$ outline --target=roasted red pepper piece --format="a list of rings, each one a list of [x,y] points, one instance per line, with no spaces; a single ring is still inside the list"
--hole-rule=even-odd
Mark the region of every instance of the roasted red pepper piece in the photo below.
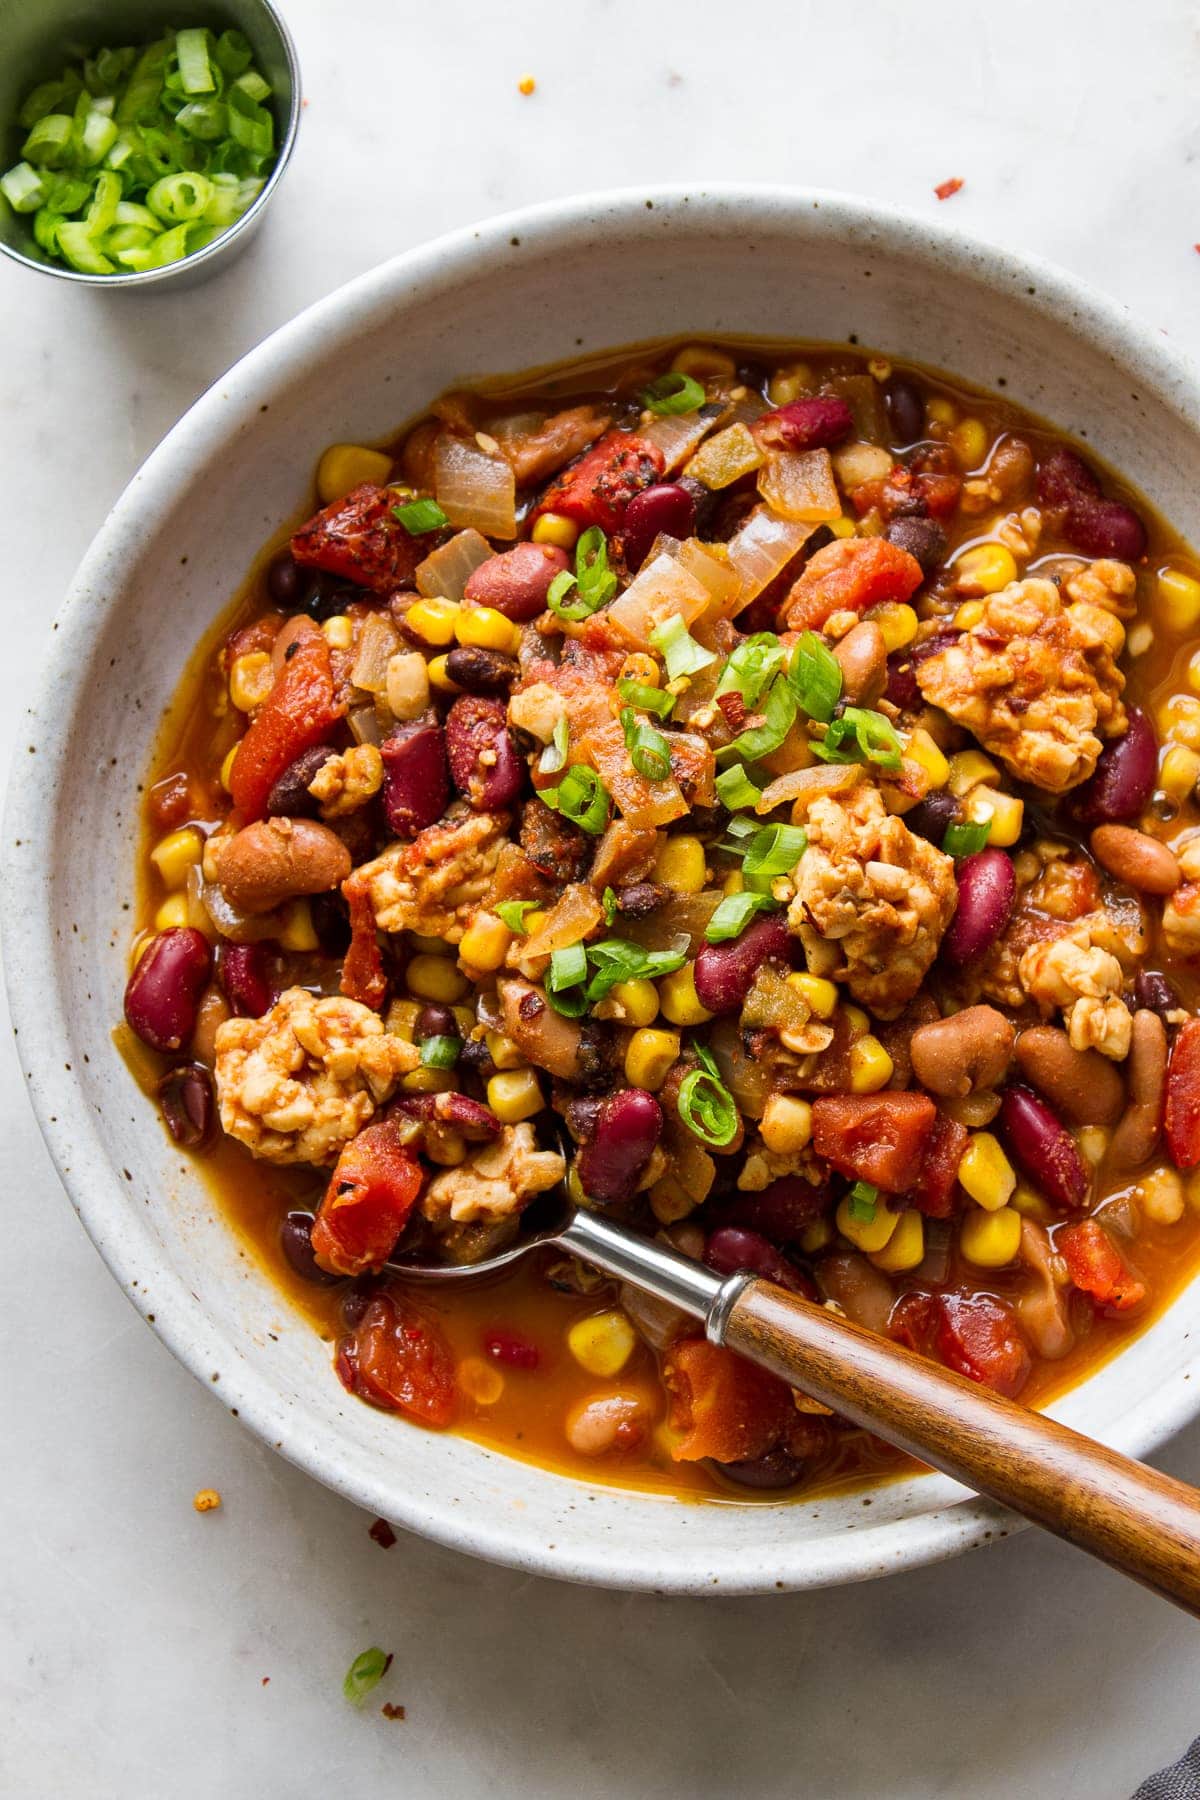
[[[318,1263],[333,1274],[354,1275],[380,1268],[388,1258],[416,1202],[423,1180],[422,1168],[405,1144],[399,1122],[386,1120],[365,1128],[342,1150],[312,1228],[311,1244]]]
[[[661,477],[665,461],[657,446],[631,432],[613,430],[606,433],[591,449],[564,471],[547,487],[531,517],[551,512],[568,517],[582,527],[598,526],[608,534],[619,530],[630,499]]]
[[[352,876],[342,889],[348,904],[351,939],[343,960],[340,985],[342,994],[377,1011],[381,1011],[388,985],[373,912],[368,894]]]
[[[815,552],[793,585],[785,604],[786,623],[790,630],[818,629],[834,612],[846,610],[860,612],[886,601],[907,601],[924,578],[920,565],[908,552],[884,538],[839,538]]]
[[[935,1119],[920,1170],[910,1196],[913,1207],[928,1217],[943,1218],[951,1216],[955,1210],[958,1166],[969,1142],[969,1133],[964,1127],[939,1111]]]
[[[1178,1169],[1190,1169],[1200,1164],[1200,1019],[1193,1018],[1186,1021],[1179,1030],[1172,1049],[1166,1082],[1165,1127],[1166,1141],[1172,1161]]]
[[[237,748],[229,778],[230,792],[243,824],[263,818],[271,787],[302,752],[325,740],[345,709],[335,699],[329,647],[322,632],[309,619],[301,619],[286,627],[295,644],[266,700],[262,703]]]
[[[669,1424],[682,1435],[671,1451],[674,1461],[691,1461],[709,1458],[721,1462],[756,1460],[781,1442],[796,1415],[790,1388],[782,1380],[724,1348],[695,1337],[674,1343],[664,1358],[664,1377],[670,1396]]]
[[[312,566],[381,594],[410,585],[415,569],[432,547],[431,538],[411,535],[395,515],[396,495],[389,489],[365,483],[315,514],[291,539],[291,552],[297,564]]]
[[[1073,1285],[1093,1298],[1099,1308],[1114,1314],[1125,1312],[1139,1305],[1146,1297],[1146,1286],[1131,1273],[1109,1235],[1098,1220],[1089,1218],[1061,1229],[1055,1234],[1054,1247],[1064,1257]]]
[[[813,1149],[843,1175],[871,1183],[890,1193],[907,1193],[917,1181],[936,1118],[935,1104],[924,1094],[893,1092],[870,1095],[823,1095],[812,1101]]]
[[[889,1327],[890,1335],[924,1355],[936,1357],[949,1368],[1008,1397],[1015,1397],[1024,1386],[1032,1369],[1032,1358],[1011,1305],[988,1294],[931,1293],[914,1292],[903,1296],[892,1311]]]
[[[372,1297],[356,1327],[339,1341],[335,1362],[336,1373],[348,1391],[383,1409],[405,1413],[432,1427],[446,1427],[455,1413],[456,1387],[454,1359],[436,1320],[424,1312],[397,1288],[389,1287]]]

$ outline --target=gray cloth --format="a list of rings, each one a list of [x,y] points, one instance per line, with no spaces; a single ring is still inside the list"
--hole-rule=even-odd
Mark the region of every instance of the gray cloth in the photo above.
[[[1200,1800],[1200,1738],[1197,1738],[1179,1761],[1150,1776],[1137,1790],[1131,1800]]]

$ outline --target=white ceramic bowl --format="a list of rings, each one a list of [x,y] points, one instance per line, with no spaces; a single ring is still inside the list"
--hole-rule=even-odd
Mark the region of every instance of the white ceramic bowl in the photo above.
[[[776,1505],[689,1504],[561,1477],[375,1412],[342,1393],[325,1347],[246,1258],[115,1055],[108,1033],[121,1011],[137,816],[136,780],[186,657],[263,542],[308,494],[314,458],[328,441],[385,436],[451,383],[686,331],[855,341],[930,363],[1007,394],[1088,440],[1200,542],[1200,386],[1163,339],[1064,275],[893,212],[827,194],[733,188],[619,193],[558,203],[469,229],[402,256],[340,290],[262,343],[191,408],[134,479],[95,540],[61,613],[37,699],[29,712],[8,807],[4,904],[9,985],[22,1061],[40,1123],[71,1199],[117,1280],[175,1354],[264,1441],[365,1508],[446,1544],[536,1572],[618,1587],[695,1593],[772,1591],[857,1580],[944,1557],[1014,1528],[1011,1518],[938,1477],[912,1479],[863,1495]],[[1121,1355],[1054,1408],[1056,1415],[1136,1456],[1152,1450],[1199,1410],[1200,1283]]]

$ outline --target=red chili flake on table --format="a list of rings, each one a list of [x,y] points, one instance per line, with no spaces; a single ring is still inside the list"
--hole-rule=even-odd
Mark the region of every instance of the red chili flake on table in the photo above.
[[[387,1521],[380,1517],[375,1519],[369,1528],[369,1535],[373,1541],[386,1550],[394,1546],[397,1540],[395,1532]]]
[[[937,198],[942,201],[947,200],[961,190],[964,185],[964,179],[955,177],[947,180],[935,186],[934,191]]]
[[[381,1708],[382,1714],[389,1719],[403,1721],[406,1717],[406,1707],[389,1702],[385,1702]]]

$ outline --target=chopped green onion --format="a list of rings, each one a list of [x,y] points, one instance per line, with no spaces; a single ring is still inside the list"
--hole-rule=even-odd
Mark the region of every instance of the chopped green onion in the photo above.
[[[877,1186],[865,1181],[857,1181],[850,1190],[848,1197],[848,1210],[851,1217],[865,1223],[872,1222],[876,1215],[879,1192]]]
[[[593,1005],[606,996],[617,984],[637,979],[657,979],[680,968],[686,959],[686,949],[653,951],[631,941],[618,938],[609,938],[592,945],[588,949],[589,961],[594,971],[587,989],[587,1001]]]
[[[181,86],[186,94],[210,93],[216,88],[216,79],[210,66],[207,31],[203,27],[177,31],[175,45]]]
[[[755,634],[738,645],[729,657],[715,691],[716,699],[726,692],[736,692],[742,695],[748,709],[752,710],[783,665],[785,654],[784,648],[775,634],[765,632]]]
[[[732,812],[742,808],[755,808],[763,791],[750,780],[743,765],[738,763],[723,771],[716,778],[716,790],[721,803]]]
[[[661,416],[677,416],[695,411],[706,402],[705,388],[692,377],[676,372],[669,372],[653,380],[641,393],[640,398],[644,408]]]
[[[582,534],[576,544],[575,569],[581,600],[587,603],[590,611],[594,611],[611,599],[617,588],[617,577],[609,567],[606,534],[598,527],[591,527]]]
[[[570,767],[557,787],[538,790],[540,799],[554,810],[593,835],[599,835],[607,824],[609,812],[609,796],[596,772],[586,765],[576,764]]]
[[[553,732],[551,742],[542,752],[538,762],[539,771],[545,773],[554,773],[565,767],[568,753],[570,732],[568,715],[564,712],[556,721]]]
[[[232,84],[231,97],[234,92],[246,96],[252,103],[259,104],[271,95],[271,87],[257,71],[251,69],[239,76]]]
[[[343,1681],[343,1693],[347,1701],[356,1706],[361,1706],[369,1693],[375,1688],[386,1673],[392,1662],[392,1655],[373,1646],[355,1658]]]
[[[498,903],[494,909],[508,929],[518,935],[526,935],[525,914],[538,909],[538,902],[526,900],[513,900]]]
[[[680,1085],[677,1102],[678,1112],[685,1125],[703,1142],[716,1149],[727,1147],[736,1137],[740,1122],[737,1106],[730,1092],[709,1067],[701,1066],[686,1075]]]
[[[833,717],[834,710],[841,695],[843,678],[841,668],[832,652],[821,636],[809,629],[803,633],[794,647],[788,669],[788,679],[801,709],[811,718],[827,724]]]
[[[614,889],[610,886],[606,886],[603,891],[601,901],[606,925],[611,927],[617,915],[618,909],[618,898]]]
[[[747,890],[723,897],[706,927],[707,942],[715,944],[737,938],[758,912],[775,908],[777,904],[769,893]]]
[[[731,819],[726,829],[726,839],[716,844],[717,849],[738,857],[744,857],[750,843],[762,828],[756,821],[739,816]]]
[[[228,136],[228,109],[224,102],[214,97],[189,103],[182,108],[176,116],[175,122],[178,128],[190,136],[203,142],[214,142]]]
[[[17,124],[27,130],[45,116],[60,111],[65,104],[73,104],[78,91],[78,84],[73,90],[65,76],[60,80],[51,80],[41,84],[30,92],[17,114]]]
[[[85,216],[85,225],[95,239],[109,230],[116,222],[117,209],[121,195],[121,184],[118,176],[112,172],[103,172],[96,180],[93,198]]]
[[[94,274],[106,274],[114,271],[114,262],[97,247],[90,227],[84,221],[64,221],[58,228],[56,239],[57,245],[70,265],[80,272]]]
[[[211,182],[204,175],[182,172],[161,178],[149,189],[146,200],[147,209],[166,224],[190,223],[203,217],[213,197],[214,190]]]
[[[682,617],[676,613],[650,632],[650,644],[664,657],[668,678],[673,681],[700,671],[716,660],[715,652],[707,650],[692,638]]]
[[[630,679],[621,679],[617,685],[618,696],[630,706],[651,712],[664,720],[670,717],[675,705],[676,697],[661,689],[642,684]]]
[[[780,824],[773,824],[759,829],[747,848],[743,863],[743,873],[747,878],[754,875],[771,877],[791,873],[807,849],[807,834],[802,827]]]
[[[577,623],[588,617],[593,609],[579,598],[568,602],[567,597],[577,585],[577,578],[570,570],[561,570],[551,581],[547,594],[547,605],[557,616]]]
[[[102,161],[115,144],[119,134],[118,125],[103,111],[95,107],[85,118],[79,141],[80,160],[89,167]]]
[[[393,508],[393,514],[411,536],[423,535],[441,529],[449,524],[447,516],[439,504],[431,498],[419,498]]]
[[[824,761],[836,763],[853,763],[867,761],[887,771],[898,772],[902,761],[902,747],[892,722],[882,714],[868,709],[847,706],[842,714],[828,725],[823,741],[812,746],[815,754]]]
[[[942,850],[957,860],[977,853],[986,847],[991,827],[989,822],[952,823],[947,826],[941,846]]]
[[[22,147],[22,157],[31,164],[52,168],[62,167],[70,157],[74,140],[74,121],[72,115],[56,113],[40,118],[31,129]]]
[[[17,213],[35,212],[47,199],[47,189],[44,179],[29,163],[21,161],[0,177],[0,191]]]
[[[252,48],[243,33],[235,29],[226,29],[217,39],[215,53],[217,63],[224,73],[236,78],[249,68],[252,58]]]
[[[641,719],[633,709],[628,707],[621,710],[620,721],[632,764],[636,772],[649,781],[658,782],[665,780],[670,774],[671,767],[668,741],[664,735]]]
[[[459,1036],[443,1035],[434,1035],[424,1039],[419,1046],[420,1062],[422,1066],[440,1069],[453,1068],[459,1059],[462,1047],[462,1040]]]
[[[555,1010],[568,1017],[579,1017],[584,1011],[588,1001],[581,985],[587,981],[588,968],[586,948],[581,942],[573,945],[553,951],[545,981],[546,994]]]
[[[797,703],[793,690],[785,679],[777,677],[767,696],[763,712],[764,724],[746,730],[717,753],[726,761],[735,756],[746,762],[756,762],[778,750],[786,739],[796,719]]]

